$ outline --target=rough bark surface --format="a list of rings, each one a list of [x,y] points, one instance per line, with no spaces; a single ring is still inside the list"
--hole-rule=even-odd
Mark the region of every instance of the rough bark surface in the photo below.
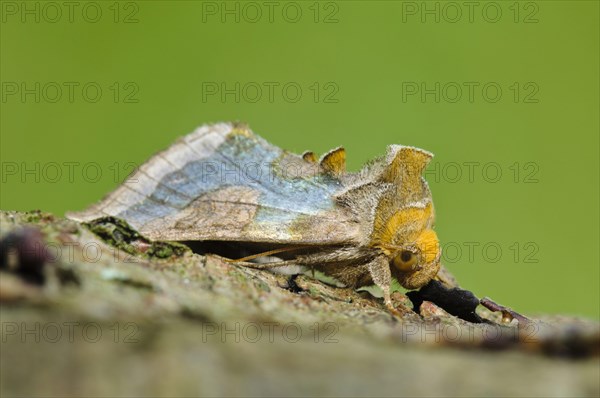
[[[473,324],[451,315],[429,301],[423,301],[417,314],[406,296],[395,292],[394,299],[402,316],[391,315],[380,301],[367,293],[334,287],[307,276],[300,276],[290,285],[288,277],[229,263],[217,256],[195,254],[182,245],[150,242],[116,222],[93,225],[83,225],[42,213],[0,212],[0,225],[2,244],[0,282],[1,337],[0,396],[138,396],[142,395],[199,396],[392,396],[439,395],[600,396],[599,375],[600,328],[597,322],[567,317],[547,317],[525,320],[507,319],[480,306],[476,312],[485,322]]]

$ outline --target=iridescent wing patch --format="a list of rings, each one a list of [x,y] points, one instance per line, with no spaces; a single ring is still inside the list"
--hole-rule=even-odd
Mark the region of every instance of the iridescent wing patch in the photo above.
[[[356,238],[356,222],[348,214],[337,207],[333,198],[345,188],[333,173],[339,173],[342,158],[335,163],[328,156],[320,164],[283,150],[270,144],[243,125],[221,123],[203,126],[179,140],[168,149],[157,154],[139,168],[131,178],[97,204],[82,212],[69,214],[70,218],[80,221],[89,221],[107,215],[123,218],[143,234],[154,240],[220,240],[312,244],[338,242],[347,243]]]

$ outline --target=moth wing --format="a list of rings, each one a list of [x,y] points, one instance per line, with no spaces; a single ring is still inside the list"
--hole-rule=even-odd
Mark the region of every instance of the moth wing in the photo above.
[[[153,240],[208,240],[266,242],[291,244],[344,244],[356,241],[359,232],[357,223],[349,212],[338,206],[332,197],[343,188],[339,180],[324,172],[320,165],[284,151],[256,135],[243,124],[219,123],[202,126],[180,139],[169,148],[156,154],[139,168],[134,175],[98,203],[84,211],[66,214],[69,218],[84,222],[107,216],[113,216],[124,219],[141,233]]]

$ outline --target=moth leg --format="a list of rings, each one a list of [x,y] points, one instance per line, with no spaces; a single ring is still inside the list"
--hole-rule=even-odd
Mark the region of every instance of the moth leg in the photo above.
[[[293,275],[288,276],[286,289],[293,293],[299,293],[305,290],[302,288],[297,284],[296,280],[299,275],[300,274],[293,274]]]
[[[369,269],[373,282],[382,289],[384,297],[384,303],[390,312],[396,315],[402,315],[402,313],[393,306],[391,299],[391,281],[392,279],[390,267],[388,261],[385,257],[378,257],[369,264]]]

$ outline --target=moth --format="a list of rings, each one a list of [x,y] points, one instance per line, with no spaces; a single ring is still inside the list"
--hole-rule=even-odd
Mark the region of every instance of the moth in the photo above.
[[[133,176],[98,203],[81,212],[69,213],[68,217],[81,222],[88,222],[101,217],[112,216],[123,219],[145,236],[153,240],[213,242],[244,246],[255,252],[238,263],[256,268],[273,269],[294,265],[319,271],[352,288],[376,284],[382,289],[385,304],[390,311],[397,312],[392,303],[390,291],[393,277],[406,289],[418,289],[440,275],[440,244],[434,228],[434,209],[430,189],[422,175],[433,154],[411,146],[390,145],[386,155],[369,162],[359,172],[346,172],[346,151],[341,147],[331,150],[318,159],[312,151],[297,155],[270,144],[241,123],[218,123],[202,126],[155,155],[137,169]],[[265,263],[245,261],[267,255],[277,254],[277,260]]]

